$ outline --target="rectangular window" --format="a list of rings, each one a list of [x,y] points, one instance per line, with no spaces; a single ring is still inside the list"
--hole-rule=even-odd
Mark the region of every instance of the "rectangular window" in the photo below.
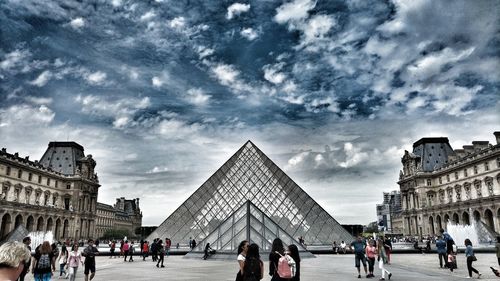
[[[474,170],[474,174],[478,174],[478,168],[475,164],[473,168]]]
[[[431,186],[432,184],[431,179],[427,179],[427,186]]]
[[[38,177],[38,183],[40,184],[42,180],[42,176],[40,174]]]
[[[66,189],[71,189],[71,184],[67,184],[66,187]]]
[[[446,176],[447,182],[450,182],[450,178],[449,174],[447,175]]]
[[[58,188],[58,181],[55,181],[55,188]]]
[[[19,169],[17,175],[18,178],[21,178],[22,176],[22,171],[23,170]]]
[[[500,157],[496,159],[497,161],[497,167],[500,168]]]
[[[488,162],[485,162],[484,165],[485,171],[489,171],[489,166]]]
[[[50,186],[50,178],[47,178],[46,184],[48,185],[46,186]]]
[[[32,177],[33,175],[34,174],[30,173],[28,175],[28,180],[31,181],[32,181]]]
[[[11,172],[11,169],[8,165],[6,168],[6,175],[9,176]]]
[[[442,179],[443,178],[439,177],[439,184],[442,184]]]
[[[464,177],[467,177],[468,176],[467,169],[464,169],[463,173],[464,171]]]
[[[458,172],[456,172],[454,173],[455,179],[456,180],[457,180],[459,176],[458,177]]]

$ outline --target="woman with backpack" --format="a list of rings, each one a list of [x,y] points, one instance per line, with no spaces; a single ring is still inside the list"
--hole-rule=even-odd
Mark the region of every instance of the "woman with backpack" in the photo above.
[[[58,257],[60,268],[60,273],[59,278],[60,278],[64,275],[62,274],[66,275],[65,267],[67,263],[68,257],[68,253],[67,249],[65,245],[62,245],[62,247]]]
[[[269,255],[269,274],[272,278],[271,277],[271,281],[286,281],[286,279],[281,278],[278,273],[278,265],[280,257],[284,255],[285,253],[283,243],[281,239],[276,237],[273,241],[271,251]]]
[[[236,277],[235,281],[243,281],[243,277],[242,275],[244,264],[245,259],[246,257],[249,244],[247,240],[242,240],[244,241],[241,241],[238,247],[237,254],[237,259],[239,266],[239,270]]]
[[[55,271],[55,261],[51,245],[48,241],[44,241],[37,249],[34,256],[33,261],[32,268],[32,272],[34,275],[34,281],[51,281],[52,272]]]
[[[300,281],[300,266],[301,260],[299,254],[298,247],[294,244],[292,244],[288,246],[288,251],[289,255],[295,262],[294,276],[292,277],[291,281]]]
[[[263,263],[260,259],[259,248],[257,244],[253,243],[248,246],[247,254],[245,258],[242,274],[243,276],[243,281],[257,281],[263,278],[264,271],[264,267]]]
[[[71,248],[71,250],[68,256],[67,267],[68,269],[69,267],[69,279],[70,281],[74,281],[76,277],[76,273],[80,263],[83,266],[82,256],[78,250],[79,245],[76,242]]]

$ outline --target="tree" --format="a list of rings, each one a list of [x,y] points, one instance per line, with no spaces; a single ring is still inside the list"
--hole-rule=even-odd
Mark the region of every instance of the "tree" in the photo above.
[[[130,235],[129,231],[125,229],[110,229],[106,231],[101,238],[104,239],[121,239],[126,236],[129,237]]]

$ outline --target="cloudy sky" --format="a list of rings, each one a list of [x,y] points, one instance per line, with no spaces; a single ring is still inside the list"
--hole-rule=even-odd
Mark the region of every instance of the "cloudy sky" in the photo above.
[[[382,200],[382,191],[396,190],[401,158],[405,149],[410,150],[413,142],[423,137],[447,136],[455,149],[479,139],[494,142],[493,131],[500,131],[500,1],[490,1],[272,0],[220,1],[190,0],[111,0],[71,1],[5,0],[0,2],[0,146],[34,159],[40,159],[49,141],[76,141],[85,147],[85,152],[94,155],[100,180],[99,202],[112,204],[116,197],[141,198],[144,225],[158,225],[231,156],[247,140],[251,140],[341,223],[367,223],[376,220],[375,205]]]

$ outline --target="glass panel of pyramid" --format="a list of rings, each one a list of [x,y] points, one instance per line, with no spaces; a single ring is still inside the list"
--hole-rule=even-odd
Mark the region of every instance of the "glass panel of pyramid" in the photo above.
[[[262,210],[264,219],[254,218],[263,224],[253,228],[253,232],[258,233],[263,242],[278,237],[280,231],[290,237],[294,237],[294,244],[298,244],[298,237],[302,235],[307,245],[330,245],[335,241],[349,241],[353,238],[343,227],[261,151],[249,140],[204,183],[147,238],[151,241],[155,238],[170,238],[174,245],[178,243],[182,246],[187,246],[191,237],[198,242],[204,240],[209,235],[214,235],[215,230],[222,232],[216,235],[220,240],[218,249],[235,250],[234,237],[247,237],[242,231],[247,225],[242,220],[247,212],[240,208],[249,200],[258,210]],[[225,233],[230,229],[231,234]]]

